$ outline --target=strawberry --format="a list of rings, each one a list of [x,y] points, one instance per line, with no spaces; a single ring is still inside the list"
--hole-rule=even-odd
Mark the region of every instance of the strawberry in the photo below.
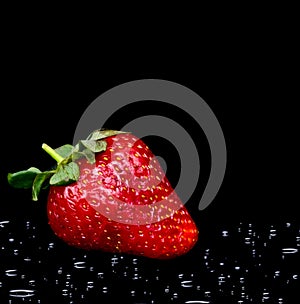
[[[57,169],[43,172],[36,168],[8,174],[8,180],[11,185],[17,188],[32,188],[32,194],[33,200],[37,200],[40,189],[45,188],[45,184],[49,181],[49,189],[47,203],[47,213],[50,227],[57,236],[68,244],[82,249],[124,253],[160,259],[168,259],[183,255],[192,249],[198,238],[198,228],[189,213],[172,187],[157,159],[146,144],[140,139],[130,133],[111,130],[96,130],[90,134],[86,140],[82,140],[74,147],[70,145],[65,145],[54,150],[45,144],[41,147],[47,152],[58,162]]]

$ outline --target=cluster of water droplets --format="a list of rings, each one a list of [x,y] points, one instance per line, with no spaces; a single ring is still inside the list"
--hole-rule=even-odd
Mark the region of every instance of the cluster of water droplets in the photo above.
[[[169,261],[159,261],[126,255],[97,252],[88,252],[66,246],[41,224],[31,220],[16,223],[12,220],[1,220],[0,225],[0,303],[51,303],[55,301],[68,304],[101,302],[106,303],[122,298],[124,303],[248,303],[274,303],[281,304],[294,303],[299,283],[299,271],[300,225],[295,223],[265,224],[241,223],[217,227],[207,233],[201,231],[200,238],[195,248],[187,255],[178,259]]]

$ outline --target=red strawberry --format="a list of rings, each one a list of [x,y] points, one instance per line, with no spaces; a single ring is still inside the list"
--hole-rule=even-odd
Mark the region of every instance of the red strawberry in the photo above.
[[[50,187],[48,196],[47,209],[49,223],[55,234],[69,245],[86,249],[97,249],[109,252],[116,252],[140,255],[151,258],[167,259],[185,254],[194,246],[198,238],[198,230],[193,220],[168,181],[157,159],[142,140],[129,133],[97,130],[74,148],[67,145],[54,150],[44,145],[44,149],[58,161],[58,170],[41,172],[33,167],[20,173],[9,174],[9,180],[12,185],[26,175],[32,179],[34,199],[37,200],[38,192],[44,182],[50,178]]]

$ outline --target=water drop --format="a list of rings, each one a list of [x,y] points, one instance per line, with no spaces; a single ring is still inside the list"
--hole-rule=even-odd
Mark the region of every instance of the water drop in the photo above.
[[[190,301],[186,301],[185,304],[209,304],[210,302],[209,301],[201,300],[192,300]]]
[[[68,296],[68,289],[63,289],[62,292],[63,297],[64,296]]]
[[[13,290],[10,290],[9,292],[9,296],[11,297],[20,298],[24,298],[31,297],[35,295],[35,291],[34,290],[24,289],[17,289]]]
[[[17,276],[17,269],[12,269],[10,270],[6,270],[5,272],[6,276],[11,277]]]
[[[225,281],[225,276],[220,276],[219,275],[218,280],[219,285],[223,284]]]
[[[204,295],[205,293],[205,297],[211,297],[211,292],[209,291],[205,291]]]
[[[0,228],[4,228],[6,224],[7,225],[10,221],[1,221],[0,224]]]
[[[103,293],[108,293],[108,287],[103,287],[102,290]]]
[[[270,229],[269,238],[270,239],[271,239],[277,235],[277,230],[275,229]]]
[[[182,287],[187,288],[193,287],[193,281],[189,280],[184,280],[186,281],[182,281],[181,284]]]
[[[78,261],[80,262],[75,262],[74,264],[74,268],[81,269],[86,268],[86,262],[84,261]]]
[[[49,243],[48,246],[48,250],[50,250],[54,248],[54,243]]]
[[[224,237],[228,237],[229,233],[227,230],[223,230],[225,231],[222,231],[222,236]]]
[[[293,254],[298,252],[298,249],[294,248],[283,248],[282,251],[283,254]]]
[[[247,237],[243,240],[245,240],[245,244],[248,244],[246,245],[251,244],[251,238],[249,237]]]
[[[111,257],[111,265],[113,266],[117,264],[118,264],[118,258],[117,257],[113,257],[112,259]]]
[[[97,276],[99,279],[103,279],[104,277],[104,273],[103,272],[99,272],[98,274],[97,272]]]
[[[275,271],[274,276],[274,278],[277,277],[281,276],[280,275],[280,271]]]

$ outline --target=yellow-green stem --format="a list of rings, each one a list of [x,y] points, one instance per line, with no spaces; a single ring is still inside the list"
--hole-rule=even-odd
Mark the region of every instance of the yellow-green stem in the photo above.
[[[60,155],[53,149],[49,146],[47,144],[43,143],[42,145],[42,149],[46,151],[53,159],[57,161],[57,163],[60,163],[64,158]]]

